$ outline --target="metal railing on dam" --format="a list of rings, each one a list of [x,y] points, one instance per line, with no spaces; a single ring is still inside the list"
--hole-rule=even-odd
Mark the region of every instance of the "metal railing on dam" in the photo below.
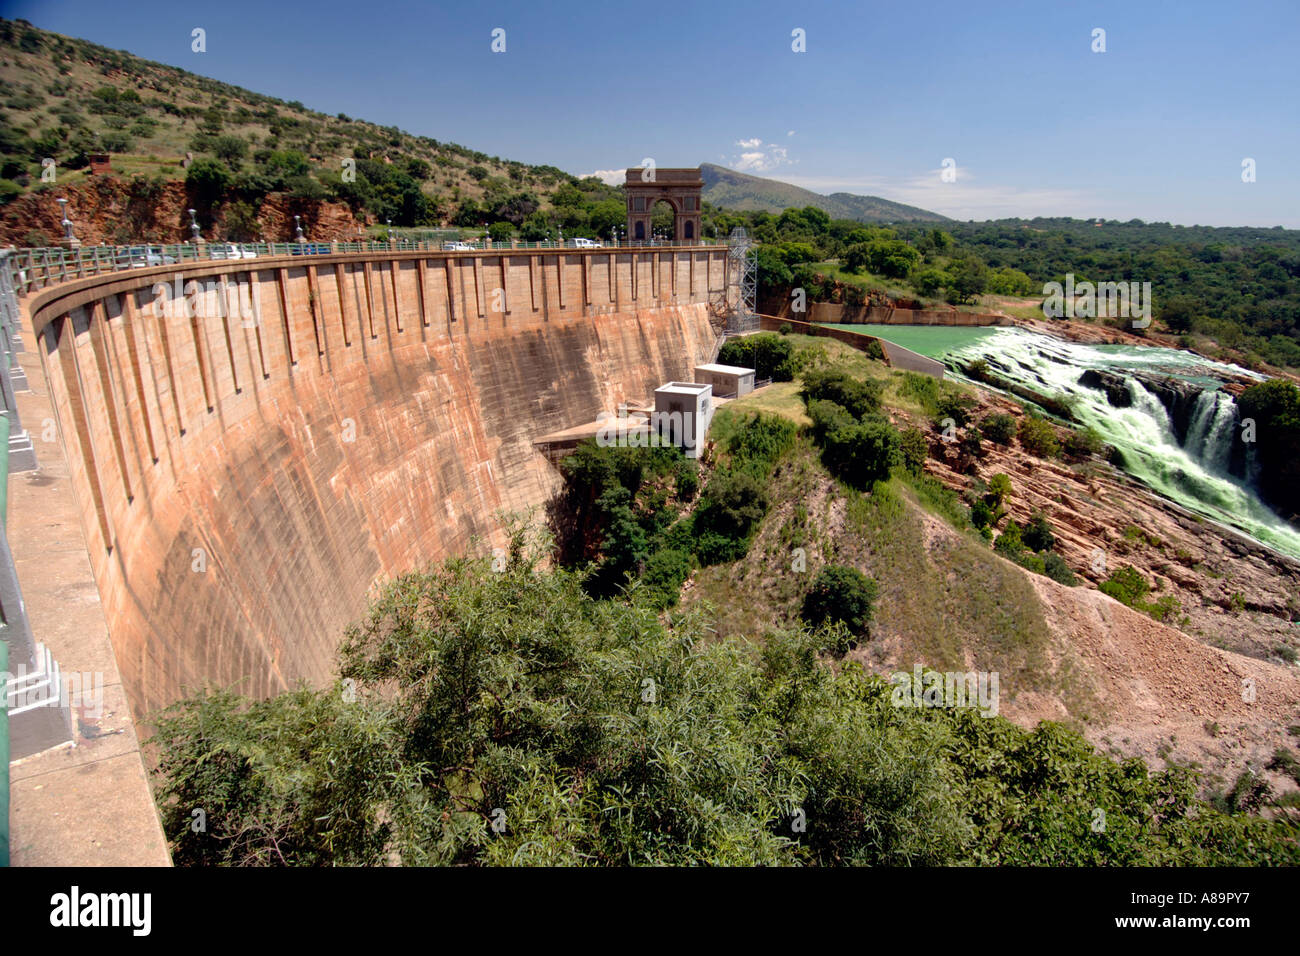
[[[331,242],[236,243],[219,241],[180,244],[148,243],[130,245],[26,248],[9,250],[4,263],[10,285],[21,296],[55,283],[138,268],[189,263],[252,259],[263,257],[400,252],[490,253],[498,255],[510,250],[546,250],[556,252],[600,252],[606,250],[655,250],[709,246],[717,242],[639,241],[601,242],[578,246],[574,240],[450,242],[395,239],[391,241]]]
[[[343,628],[361,616],[373,583],[451,555],[501,543],[500,513],[541,505],[555,492],[557,477],[532,440],[651,393],[661,382],[682,379],[714,354],[718,335],[708,307],[727,286],[727,248],[721,245],[599,248],[394,249],[384,248],[267,255],[121,266],[101,254],[100,267],[29,276],[23,317],[36,342],[95,580],[131,711],[138,720],[206,684],[233,685],[255,697],[329,679]]]

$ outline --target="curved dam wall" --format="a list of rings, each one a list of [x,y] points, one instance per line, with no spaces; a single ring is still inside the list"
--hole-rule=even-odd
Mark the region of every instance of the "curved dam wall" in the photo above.
[[[209,682],[257,695],[330,678],[342,629],[363,614],[372,583],[468,549],[475,538],[500,544],[499,512],[541,504],[558,485],[558,475],[531,443],[542,434],[590,420],[624,400],[647,398],[662,381],[686,378],[713,354],[717,338],[707,307],[726,285],[726,248],[717,246],[652,250],[424,252],[286,257],[140,269],[60,284],[27,300],[115,652],[136,720]]]

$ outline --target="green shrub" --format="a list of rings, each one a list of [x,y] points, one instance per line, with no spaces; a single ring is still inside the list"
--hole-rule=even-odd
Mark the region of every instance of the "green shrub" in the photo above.
[[[789,335],[793,331],[793,327],[789,322],[783,323],[779,326],[779,333],[782,335]]]
[[[924,468],[924,464],[928,457],[928,444],[924,435],[920,430],[911,426],[900,433],[900,449],[903,465],[914,475],[922,475]]]
[[[757,379],[769,378],[775,381],[790,381],[793,377],[791,362],[794,351],[793,343],[777,334],[768,332],[731,339],[722,346],[718,358],[719,363],[733,365],[755,369]]]
[[[995,510],[999,510],[1012,493],[1013,489],[1010,477],[1003,473],[996,473],[989,479],[986,499]]]
[[[892,468],[900,464],[902,460],[900,435],[886,420],[873,415],[861,423],[829,431],[824,440],[824,461],[829,469],[848,484],[867,490],[876,482],[888,478]]]
[[[683,457],[676,467],[675,472],[675,484],[676,496],[680,502],[688,502],[694,498],[699,488],[699,467],[697,461]]]
[[[1048,551],[1042,555],[1044,567],[1044,573],[1050,578],[1064,585],[1071,586],[1076,586],[1078,582],[1077,578],[1070,567],[1060,555],[1054,551]]]
[[[1043,419],[1026,416],[1019,422],[1018,435],[1021,445],[1029,452],[1041,458],[1054,458],[1060,455],[1060,447],[1055,431],[1049,422]]]
[[[1023,541],[1026,546],[1036,552],[1050,551],[1056,540],[1049,522],[1041,512],[1037,512],[1032,515],[1023,532]]]
[[[803,386],[800,393],[806,402],[818,399],[835,402],[856,418],[876,412],[880,407],[881,387],[877,382],[859,379],[840,368],[810,370],[804,376]]]
[[[1011,415],[1003,413],[995,413],[984,418],[980,423],[979,428],[985,438],[998,444],[1008,446],[1016,435],[1017,429],[1016,419]]]
[[[765,476],[779,458],[793,446],[798,434],[798,426],[788,418],[778,415],[758,413],[748,417],[730,435],[726,443],[727,451],[737,460],[732,467],[745,467],[753,469]]]
[[[936,416],[940,421],[950,417],[959,427],[963,427],[969,422],[969,413],[977,404],[975,400],[969,396],[953,391],[949,391],[940,395],[936,403]]]
[[[827,434],[838,429],[855,425],[857,420],[842,406],[832,401],[812,398],[807,405],[807,411],[813,423],[811,431],[814,439],[818,444],[822,444]]]
[[[1025,549],[1019,525],[1013,520],[1008,520],[1003,532],[995,539],[994,548],[998,553],[1017,561]]]
[[[1099,586],[1100,591],[1129,606],[1134,606],[1144,598],[1150,589],[1148,582],[1136,569],[1128,564],[1114,571]]]
[[[933,415],[937,412],[940,395],[939,380],[931,376],[904,371],[898,390],[901,396],[915,400],[927,414]]]
[[[665,608],[675,606],[679,599],[682,584],[690,574],[694,565],[694,558],[689,552],[673,549],[664,549],[656,552],[646,559],[641,579],[648,593],[651,603],[658,608]]]
[[[991,507],[981,498],[977,498],[970,507],[970,521],[977,529],[987,529],[993,523],[994,513]]]
[[[814,628],[834,621],[844,624],[850,634],[860,636],[866,634],[877,593],[877,583],[855,568],[842,565],[829,565],[819,572],[803,601],[801,615],[804,621]]]
[[[1085,458],[1100,453],[1104,447],[1104,443],[1100,433],[1091,427],[1080,429],[1072,429],[1067,432],[1063,446],[1066,455],[1072,458]]]
[[[768,505],[766,489],[759,479],[744,471],[726,471],[716,474],[706,487],[693,519],[694,532],[701,544],[697,552],[703,565],[738,559],[747,551],[749,537],[765,515]]]

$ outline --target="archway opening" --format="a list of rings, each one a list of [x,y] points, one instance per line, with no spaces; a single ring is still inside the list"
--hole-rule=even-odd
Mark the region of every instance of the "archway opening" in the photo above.
[[[651,230],[653,238],[670,241],[676,238],[675,228],[676,224],[676,211],[670,202],[660,199],[653,205],[651,220]]]

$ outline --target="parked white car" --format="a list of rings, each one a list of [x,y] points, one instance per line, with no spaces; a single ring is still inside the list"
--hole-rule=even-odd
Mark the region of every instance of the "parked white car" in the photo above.
[[[442,244],[443,251],[474,251],[475,247],[469,243],[461,241],[449,241]]]
[[[163,255],[159,249],[149,247],[137,246],[124,249],[119,252],[119,261],[123,264],[128,264],[133,268],[141,268],[153,266],[170,265],[175,263],[175,257]]]
[[[242,248],[236,243],[219,243],[209,246],[209,257],[213,259],[254,259],[258,256],[254,251]]]
[[[574,248],[603,248],[603,243],[599,241],[593,240],[586,238],[578,237],[571,240]]]

